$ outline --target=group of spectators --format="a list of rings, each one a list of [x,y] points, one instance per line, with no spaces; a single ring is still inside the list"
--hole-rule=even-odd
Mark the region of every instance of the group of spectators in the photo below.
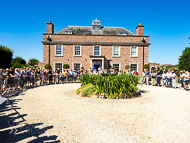
[[[47,83],[49,79],[49,83],[52,83],[53,77],[56,84],[57,83],[58,83],[60,78],[62,82],[66,82],[68,83],[69,76],[71,76],[73,81],[76,82],[77,77],[83,73],[83,70],[77,70],[79,71],[74,70],[74,72],[71,68],[71,70],[63,70],[63,72],[58,68],[55,72],[51,70],[53,69],[48,70],[44,69],[40,70],[40,69],[38,70],[30,68],[28,69],[24,68],[23,70],[8,68],[6,70],[2,69],[0,69],[0,96],[2,96],[6,93],[6,89],[9,88],[9,90],[13,90],[13,86],[16,91],[18,88],[18,86],[23,87],[29,87],[38,86],[37,81],[39,84],[40,85],[47,84]],[[54,76],[55,75],[57,76]]]
[[[150,73],[149,71],[141,73],[143,74],[143,83],[147,83],[145,84],[150,85],[150,81],[151,83],[151,85],[156,86],[154,85],[160,86],[172,88],[178,88],[178,77],[176,73],[172,70],[172,71],[170,70],[166,71],[164,70],[162,74],[160,71],[156,72],[153,70]],[[185,71],[180,71],[180,77],[181,87],[182,89],[186,89],[188,92],[189,88],[188,83],[189,83],[190,77],[189,72],[184,70]]]

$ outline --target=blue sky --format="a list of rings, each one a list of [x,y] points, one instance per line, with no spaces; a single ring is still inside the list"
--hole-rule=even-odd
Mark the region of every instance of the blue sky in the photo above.
[[[175,0],[162,0],[158,1],[148,0],[134,0],[136,1],[128,0],[116,0],[118,1],[106,0],[64,0],[21,0],[17,1],[13,0],[9,0],[5,1],[0,1],[0,45],[5,45],[14,50],[14,56],[22,56],[27,62],[29,58],[36,58],[43,62],[42,33],[46,33],[46,22],[51,20],[55,25],[55,32],[57,32],[68,25],[91,26],[91,21],[96,18],[102,21],[102,25],[107,26],[113,26],[124,27],[133,32],[134,33],[136,32],[135,28],[141,22],[145,27],[145,35],[150,36],[149,62],[155,62],[163,64],[177,64],[179,55],[181,54],[185,47],[190,46],[188,37],[190,37],[190,13],[189,9],[190,1],[186,0],[179,1]]]

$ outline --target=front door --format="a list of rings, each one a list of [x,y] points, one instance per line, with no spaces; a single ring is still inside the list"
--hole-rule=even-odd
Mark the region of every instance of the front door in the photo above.
[[[102,67],[102,61],[100,60],[94,60],[92,61],[93,63],[94,70],[95,68],[98,72],[98,68],[101,67]]]

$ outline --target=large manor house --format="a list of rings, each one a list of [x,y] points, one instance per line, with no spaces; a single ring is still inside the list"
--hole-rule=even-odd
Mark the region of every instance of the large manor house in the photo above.
[[[55,33],[54,32],[54,25],[50,20],[47,24],[47,32],[43,34],[43,63],[38,63],[42,67],[46,64],[50,64],[53,70],[59,68],[63,71],[63,64],[69,64],[71,70],[79,70],[82,65],[85,70],[92,68],[96,69],[100,66],[104,69],[108,69],[108,59],[110,62],[110,64],[113,69],[126,71],[125,66],[130,64],[130,70],[134,69],[140,73],[142,73],[144,64],[148,64],[149,58],[149,36],[144,36],[144,26],[140,24],[136,27],[136,35],[123,27],[111,27],[101,26],[101,21],[97,20],[92,21],[92,26],[70,26],[70,25]]]

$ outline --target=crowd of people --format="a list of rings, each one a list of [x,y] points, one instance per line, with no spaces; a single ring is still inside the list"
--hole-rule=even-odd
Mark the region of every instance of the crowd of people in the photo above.
[[[77,79],[84,73],[93,74],[97,74],[108,73],[107,69],[103,70],[100,66],[97,70],[94,67],[84,71],[83,65],[79,70],[65,70],[61,71],[59,68],[55,71],[43,69],[42,70],[38,69],[38,70],[30,68],[28,69],[24,68],[23,70],[8,68],[6,70],[0,69],[0,96],[1,96],[5,93],[7,88],[8,88],[13,91],[13,84],[15,91],[18,87],[30,87],[37,86],[49,83],[50,84],[51,84],[53,79],[55,84],[56,83],[60,82],[59,81],[68,83],[70,77],[72,81],[72,82],[76,82]],[[143,77],[143,78],[142,82],[148,85],[168,87],[171,88],[177,88],[178,86],[178,79],[177,74],[172,71],[169,70],[162,73],[160,71],[156,72],[153,69],[151,72],[147,71],[142,73]],[[184,70],[185,71],[180,71],[180,75],[181,87],[183,89],[189,90],[189,88],[188,84],[190,79],[189,72]],[[120,74],[124,72],[122,71],[116,70],[112,67],[109,72],[110,73]],[[137,71],[133,69],[131,72],[128,69],[127,74],[131,74],[138,75]],[[38,82],[39,84],[36,83]]]
[[[74,82],[76,82],[77,78],[84,73],[82,69],[77,71],[75,70],[63,70],[63,73],[59,68],[53,72],[51,68],[50,70],[42,69],[43,70],[38,69],[38,70],[30,68],[28,69],[24,68],[23,70],[8,68],[6,70],[0,69],[0,96],[2,96],[6,93],[6,89],[9,88],[9,90],[13,90],[13,86],[16,91],[18,88],[19,87],[31,87],[38,86],[42,85],[47,84],[48,81],[50,85],[51,84],[53,79],[55,83],[58,83],[60,79],[61,82],[67,82],[67,84],[70,76],[72,78],[70,79]],[[39,84],[36,83],[38,82]]]
[[[160,71],[156,72],[153,70],[151,72],[147,71],[148,72],[143,72],[143,80],[142,82],[148,85],[150,85],[150,84],[154,86],[161,86],[171,88],[178,88],[178,77],[176,73],[172,70],[172,71],[170,70],[166,71],[164,70],[162,74]],[[190,76],[189,72],[184,70],[185,71],[180,71],[180,77],[179,77],[181,84],[181,89],[184,89],[188,91],[189,90],[189,86],[188,86],[190,78]]]

